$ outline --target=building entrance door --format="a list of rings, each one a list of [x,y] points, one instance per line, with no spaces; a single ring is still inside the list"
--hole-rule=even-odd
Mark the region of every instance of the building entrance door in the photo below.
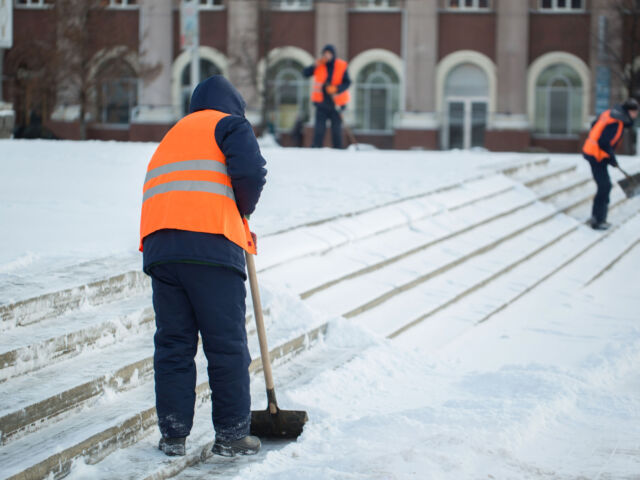
[[[447,123],[445,143],[447,149],[469,149],[473,147],[480,147],[484,146],[484,136],[487,122],[488,102],[486,99],[481,99],[462,98],[458,99],[448,99],[447,104]]]

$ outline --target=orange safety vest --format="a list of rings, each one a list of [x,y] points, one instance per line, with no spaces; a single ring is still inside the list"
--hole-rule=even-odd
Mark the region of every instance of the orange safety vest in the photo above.
[[[238,210],[230,178],[227,171],[226,159],[215,140],[214,134],[217,123],[229,114],[213,110],[202,110],[186,116],[170,129],[157,148],[149,163],[143,189],[143,198],[140,231],[140,251],[143,251],[143,241],[146,236],[160,229],[174,229],[223,235],[228,239],[253,255],[256,251],[246,219],[242,218]]]
[[[328,69],[324,63],[321,63],[316,66],[314,73],[314,82],[311,97],[312,102],[317,103],[322,103],[324,99],[323,90],[323,86],[326,82],[328,77]],[[333,73],[330,84],[336,86],[341,85],[343,78],[348,66],[348,63],[342,59],[336,58],[334,64]],[[343,92],[335,95],[333,98],[335,105],[340,106],[346,105],[350,100],[350,95],[348,89]]]
[[[583,153],[595,158],[598,163],[609,157],[608,153],[601,149],[598,143],[604,129],[609,125],[617,123],[618,127],[617,131],[611,143],[612,147],[615,148],[622,135],[624,124],[622,121],[611,117],[611,110],[605,110],[598,118],[595,124],[591,129],[583,147]]]

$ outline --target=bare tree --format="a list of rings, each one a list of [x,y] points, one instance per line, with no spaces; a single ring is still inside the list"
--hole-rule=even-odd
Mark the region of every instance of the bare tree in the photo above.
[[[132,58],[138,59],[138,54],[118,43],[118,31],[113,27],[106,26],[101,22],[109,1],[101,0],[57,0],[55,4],[56,14],[57,42],[55,53],[51,57],[52,68],[56,73],[59,101],[77,105],[81,139],[86,139],[88,112],[96,113],[94,106],[100,101],[100,86],[110,81],[117,80],[129,75],[132,68],[128,60]],[[157,65],[146,65],[136,62],[136,69],[132,74],[138,78],[150,78],[159,73],[161,67]],[[96,57],[101,48],[111,47],[107,60],[100,70],[100,75],[96,75]]]
[[[640,54],[640,2],[636,0],[611,0],[611,9],[614,13],[613,17],[614,25],[606,32],[599,32],[597,39],[599,50],[604,53],[601,57],[601,62],[610,67],[612,72],[626,89],[629,96],[637,96],[640,85],[640,62],[637,66],[634,61]]]

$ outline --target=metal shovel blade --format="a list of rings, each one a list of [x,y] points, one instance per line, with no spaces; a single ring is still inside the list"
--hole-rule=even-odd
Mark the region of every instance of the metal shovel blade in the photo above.
[[[271,413],[268,407],[265,411],[251,411],[251,434],[263,438],[273,438],[292,439],[300,436],[308,419],[306,411],[299,411],[283,410],[277,409],[276,413]]]
[[[625,195],[629,198],[640,195],[640,173],[621,179],[618,183],[625,193]]]

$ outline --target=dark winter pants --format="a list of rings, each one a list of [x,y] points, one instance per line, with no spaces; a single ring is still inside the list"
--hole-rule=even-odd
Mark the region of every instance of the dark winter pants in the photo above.
[[[608,167],[606,161],[598,162],[593,159],[588,158],[594,179],[597,185],[597,193],[593,200],[592,217],[597,223],[605,222],[607,218],[610,190],[611,191],[612,186],[608,171]]]
[[[331,121],[331,131],[333,148],[342,148],[342,118],[340,114],[336,109],[323,106],[316,106],[316,111],[314,133],[314,137],[312,147],[315,148],[323,147],[326,128],[327,119]]]
[[[213,423],[217,438],[224,441],[238,439],[248,434],[250,425],[249,357],[245,325],[245,301],[246,291],[242,275],[230,268],[184,263],[167,263],[151,267],[154,309],[156,316],[155,352],[154,361],[157,412],[161,434],[170,438],[188,436],[192,427],[195,401],[196,373],[195,357],[200,332],[204,352],[208,361],[208,376],[212,393]]]

